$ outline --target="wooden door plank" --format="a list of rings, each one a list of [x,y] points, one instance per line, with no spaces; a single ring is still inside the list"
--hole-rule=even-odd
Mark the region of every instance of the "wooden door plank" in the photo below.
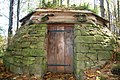
[[[48,32],[48,56],[47,54],[48,58],[47,56],[48,60],[48,62],[47,60],[48,64],[56,64],[56,58],[55,49],[55,45],[56,45],[54,41],[55,41],[55,33],[52,33]],[[56,68],[57,70],[56,66],[48,66],[48,71],[55,72],[56,72]],[[51,30],[55,29],[54,25],[53,27],[51,26],[47,29]]]
[[[65,64],[69,65],[71,66],[66,66],[65,68],[65,72],[68,73],[72,73],[73,71],[73,32],[72,31],[70,32],[65,32],[65,36],[64,34],[65,38]],[[65,27],[65,30],[73,30],[73,27]]]
[[[64,64],[64,32],[59,32],[55,33],[57,34],[56,38],[57,44],[56,42],[57,48],[57,53],[56,51],[57,57],[56,55],[57,59],[57,64]],[[57,72],[64,72],[64,66],[57,66]],[[64,27],[60,26],[57,26],[57,30],[64,30]]]

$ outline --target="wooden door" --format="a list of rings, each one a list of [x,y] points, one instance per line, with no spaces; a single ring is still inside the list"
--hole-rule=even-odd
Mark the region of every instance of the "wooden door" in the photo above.
[[[47,60],[48,70],[49,71],[57,73],[61,73],[59,72],[66,73],[72,73],[73,71],[73,25],[63,24],[59,25],[55,24],[53,25],[48,25],[48,43],[47,47],[48,47],[47,52],[47,56],[48,62]]]

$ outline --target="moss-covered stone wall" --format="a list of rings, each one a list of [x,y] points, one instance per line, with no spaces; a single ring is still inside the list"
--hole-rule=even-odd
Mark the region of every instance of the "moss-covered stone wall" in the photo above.
[[[115,49],[116,43],[116,39],[115,37],[106,27],[98,25],[97,26],[92,24],[83,24],[79,25],[76,25],[75,28],[74,33],[75,37],[74,44],[74,55],[75,53],[74,57],[75,57],[74,61],[75,67],[74,65],[75,71],[75,73],[78,79],[79,80],[83,80],[82,78],[84,74],[83,73],[84,70],[91,68],[97,68],[95,69],[102,67],[107,61],[111,59],[113,52],[114,47]]]
[[[26,73],[40,75],[42,79],[42,77],[46,71],[47,69],[47,53],[45,48],[46,44],[45,37],[46,39],[47,25],[45,24],[32,24],[34,25],[21,26],[21,27],[17,32],[13,38],[10,45],[9,44],[4,58],[4,62],[7,68],[11,70],[9,71],[19,74],[24,74]],[[115,49],[116,45],[116,39],[114,35],[105,27],[101,25],[96,25],[85,23],[87,24],[83,24],[75,25],[74,30],[74,72],[77,78],[77,80],[82,80],[83,74],[84,76],[83,71],[89,68],[99,68],[104,65],[107,61],[111,59],[113,53],[113,49]]]
[[[34,25],[22,26],[21,27],[17,32],[13,38],[10,45],[8,47],[6,52],[8,52],[5,55],[4,61],[7,68],[11,70],[9,71],[19,74],[26,74],[24,73],[31,74],[36,74],[42,76],[46,70],[46,57],[47,53],[46,55],[45,44],[45,38],[47,29],[46,24],[32,24]]]

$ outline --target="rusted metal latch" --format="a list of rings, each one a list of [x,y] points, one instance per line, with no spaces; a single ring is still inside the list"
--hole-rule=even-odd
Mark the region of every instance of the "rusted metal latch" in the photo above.
[[[66,65],[68,64],[48,64],[48,66],[70,66],[70,64]]]
[[[48,30],[48,32],[72,32],[74,30]]]

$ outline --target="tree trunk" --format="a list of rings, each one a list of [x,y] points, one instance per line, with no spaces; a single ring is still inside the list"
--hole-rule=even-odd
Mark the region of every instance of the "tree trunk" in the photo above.
[[[60,0],[60,6],[62,6],[62,0]]]
[[[100,0],[100,6],[101,16],[104,17],[104,11],[105,13],[104,4],[104,0]]]
[[[39,8],[43,7],[42,6],[42,2],[43,1],[39,0]]]
[[[20,8],[20,0],[18,0],[17,7],[17,29],[15,30],[18,30],[19,26],[19,20]]]
[[[8,35],[8,46],[9,44],[12,36],[12,32],[13,20],[13,10],[14,0],[10,0],[9,13],[9,22]]]
[[[120,10],[119,12],[120,9],[119,4],[119,0],[117,0],[117,4],[118,10],[118,22],[120,19]]]
[[[70,1],[68,0],[67,1],[67,7],[69,7],[69,5]]]
[[[106,0],[107,4],[108,15],[109,25],[109,30],[110,28],[111,21],[110,18],[110,13],[109,2],[110,1]]]
[[[30,0],[27,0],[27,3],[28,13],[30,9]]]
[[[94,0],[94,10],[96,10],[97,9],[96,0]]]
[[[53,4],[56,4],[58,2],[55,0],[53,0]]]
[[[42,7],[45,7],[45,0],[42,0]]]

